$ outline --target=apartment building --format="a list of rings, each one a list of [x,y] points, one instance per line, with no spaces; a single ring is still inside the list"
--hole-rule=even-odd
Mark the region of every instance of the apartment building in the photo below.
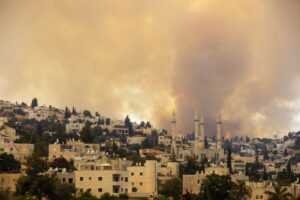
[[[20,137],[16,135],[16,130],[13,128],[9,126],[5,125],[4,126],[5,121],[0,121],[0,136],[5,137],[7,137],[11,139],[11,140],[15,140],[19,138]]]
[[[0,137],[0,154],[5,153],[14,155],[14,158],[22,163],[25,163],[27,158],[28,157],[32,154],[34,149],[34,145],[32,144],[19,144],[12,142],[14,141],[7,137]]]
[[[54,144],[49,144],[49,160],[52,160],[59,157],[63,157],[69,160],[72,159],[78,159],[82,158],[91,159],[98,159],[101,154],[100,149],[100,145],[91,143],[92,144],[87,144],[80,141],[70,140],[63,144],[59,144],[58,142]]]
[[[229,170],[227,167],[219,166],[213,166],[205,169],[205,173],[196,171],[196,174],[188,175],[183,175],[183,194],[185,194],[188,192],[193,194],[197,194],[200,192],[201,186],[203,182],[207,175],[215,174],[220,175],[229,175]]]
[[[167,135],[159,135],[158,138],[158,144],[167,145],[165,146],[170,146],[172,142],[172,137]]]
[[[147,137],[141,136],[134,136],[130,137],[127,137],[127,144],[133,145],[138,144],[142,144],[142,143],[145,139]]]
[[[157,195],[157,176],[158,172],[157,167],[157,161],[153,160],[147,160],[144,165],[138,164],[134,166],[129,166],[127,167],[129,182],[131,183],[132,189],[136,188],[137,192],[141,194],[143,194],[148,197]]]
[[[118,195],[122,193],[126,193],[130,196],[135,197],[149,197],[157,195],[157,161],[146,161],[144,165],[140,164],[140,163],[134,166],[128,166],[126,170],[122,170],[114,169],[112,165],[108,163],[103,163],[93,170],[79,170],[74,172],[75,176],[75,186],[79,193],[80,192],[90,191],[94,195],[98,197],[107,192],[114,195]]]
[[[65,126],[66,130],[66,133],[77,133],[81,132],[85,125],[84,123],[74,122],[70,122],[69,124],[68,122]]]

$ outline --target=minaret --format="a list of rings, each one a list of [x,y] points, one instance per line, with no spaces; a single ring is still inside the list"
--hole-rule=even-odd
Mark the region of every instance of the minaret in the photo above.
[[[195,140],[198,140],[199,138],[199,130],[200,132],[199,127],[200,129],[199,124],[199,116],[197,111],[195,112],[194,121],[194,126],[195,136]]]
[[[171,156],[174,158],[178,157],[177,156],[177,152],[176,137],[176,118],[175,111],[173,111],[173,116],[171,122],[171,133],[172,137],[171,152]]]
[[[217,148],[220,149],[222,148],[222,123],[220,114],[218,114],[217,121]]]
[[[199,143],[199,147],[200,149],[204,149],[205,147],[205,143],[204,145],[205,139],[204,124],[204,119],[202,114],[201,113],[200,126],[200,130]]]
[[[171,135],[174,136],[176,135],[176,115],[174,110],[173,113],[171,121]]]
[[[194,129],[195,133],[194,148],[194,152],[195,156],[197,156],[199,151],[199,134],[200,130],[199,121],[199,116],[197,111],[195,112],[194,121]]]

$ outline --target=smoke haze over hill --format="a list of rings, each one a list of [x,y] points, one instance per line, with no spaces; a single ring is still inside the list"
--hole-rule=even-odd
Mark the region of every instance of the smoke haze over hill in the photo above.
[[[37,97],[40,102],[63,107],[67,105],[99,111],[103,114],[115,118],[124,118],[127,113],[135,120],[149,120],[161,128],[168,128],[172,111],[176,109],[179,133],[193,132],[193,118],[195,109],[204,113],[208,134],[214,134],[216,114],[220,112],[224,121],[225,135],[237,135],[269,136],[279,132],[300,129],[300,97],[299,92],[300,76],[300,1],[261,0],[230,0],[223,2],[214,0],[160,1],[121,0],[87,1],[10,1],[0,0],[0,99],[29,102],[33,97]]]

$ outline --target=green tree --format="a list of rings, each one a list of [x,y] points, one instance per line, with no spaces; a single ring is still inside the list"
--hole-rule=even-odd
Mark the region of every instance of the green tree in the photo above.
[[[296,149],[300,149],[300,137],[297,137],[295,141],[294,148]]]
[[[204,145],[207,150],[209,148],[209,144],[207,140],[207,137],[205,135],[204,141]]]
[[[48,170],[48,166],[46,161],[41,159],[38,154],[34,153],[28,158],[27,159],[27,167],[26,171],[27,175],[32,176],[36,176],[47,171]]]
[[[31,104],[31,108],[34,108],[38,106],[38,102],[37,98],[33,98]]]
[[[16,194],[20,196],[29,195],[35,196],[39,199],[45,197],[51,200],[61,199],[68,200],[74,200],[73,195],[75,192],[75,186],[71,184],[61,183],[54,175],[48,176],[50,175],[42,175],[34,176],[26,175],[28,176],[23,176],[18,179],[16,185]]]
[[[127,115],[125,119],[125,123],[124,121],[125,125],[126,128],[127,126],[129,133],[129,135],[132,135],[133,133],[133,129],[132,124],[128,115]]]
[[[263,158],[265,160],[269,160],[269,156],[268,151],[266,146],[264,146],[263,150],[262,148]]]
[[[201,187],[200,197],[204,199],[211,200],[224,200],[229,198],[230,193],[232,186],[232,182],[230,176],[221,176],[214,174],[207,176],[203,183]]]
[[[142,143],[142,148],[152,148],[158,145],[158,136],[156,131],[153,131],[151,135],[146,137],[144,141]]]
[[[134,193],[138,191],[136,187],[133,187],[132,189],[132,193],[133,191]]]
[[[21,165],[19,161],[15,160],[13,155],[11,154],[4,153],[0,154],[0,172],[19,172],[21,168]]]
[[[65,109],[64,115],[64,119],[67,119],[71,117],[71,112],[67,106]]]
[[[148,121],[147,120],[145,127],[146,128],[151,128],[152,126],[150,122]]]
[[[142,128],[146,127],[145,126],[145,122],[143,121],[141,121],[140,126]]]
[[[286,147],[284,150],[283,156],[284,154],[284,157],[287,157],[289,155]]]
[[[279,187],[280,186],[275,186],[274,189],[274,191],[268,191],[264,192],[268,195],[268,200],[287,200],[291,198],[292,198],[292,194],[287,191],[287,188]]]
[[[254,158],[256,158],[254,163],[247,163],[246,166],[246,175],[250,177],[248,178],[252,181],[257,181],[261,179],[262,178],[260,173],[258,172],[261,170],[263,170],[264,166],[263,164],[259,162],[258,157],[258,155],[256,155],[256,157]]]
[[[81,193],[79,197],[76,198],[76,200],[98,200],[95,196],[91,195],[90,191],[86,191],[86,192]]]
[[[20,196],[16,199],[19,200],[38,200],[38,197],[37,196],[26,194],[28,195],[22,196]]]
[[[247,135],[246,137],[246,143],[249,143],[250,141],[250,139]]]
[[[181,170],[180,168],[181,174],[181,175],[184,174],[195,174],[197,171],[200,172],[204,169],[203,168],[200,163],[195,159],[197,158],[191,157],[187,157],[187,163],[185,165],[181,165]]]
[[[190,193],[191,192],[187,192],[187,193],[183,195],[182,199],[185,200],[197,200],[201,199],[199,195]]]
[[[49,148],[48,149],[49,141],[45,140],[45,137],[38,137],[41,139],[36,140],[34,144],[34,152],[41,156],[46,157],[48,156],[48,152]]]
[[[77,112],[74,106],[73,106],[71,115],[72,114],[73,115],[77,115]]]
[[[119,196],[111,195],[108,193],[103,193],[105,194],[101,195],[100,200],[126,200],[128,199],[128,195],[126,194],[120,194]]]
[[[119,195],[119,199],[122,200],[128,200],[129,198],[127,194],[122,193],[122,194]]]
[[[236,182],[232,182],[232,188],[230,194],[230,199],[233,200],[246,200],[250,197],[252,192],[251,188],[247,186],[246,185],[244,181],[239,180]]]
[[[112,124],[111,123],[111,122],[110,118],[106,118],[105,124],[108,125]]]
[[[91,123],[89,122],[87,122],[81,132],[80,135],[81,140],[85,143],[92,143],[94,139],[95,138],[91,127]]]
[[[177,178],[172,178],[174,179],[167,180],[165,184],[163,184],[160,193],[163,195],[167,197],[173,197],[174,200],[179,200],[181,195],[182,189],[182,185],[181,180]]]
[[[84,110],[83,113],[84,117],[92,117],[92,115],[90,111],[88,110]]]
[[[0,191],[0,200],[13,200],[14,199],[10,191],[10,188],[8,188],[4,190],[2,188]]]
[[[23,176],[18,179],[16,186],[16,194],[19,195],[23,196],[27,194],[37,196],[39,200],[43,197],[46,197],[50,199],[56,199],[56,190],[55,185],[56,187],[56,181],[57,181],[54,176],[43,175],[39,175],[37,176]]]
[[[264,167],[263,176],[263,180],[267,181],[269,179],[269,175],[268,175],[265,165]]]
[[[55,193],[56,199],[69,200],[75,200],[75,197],[74,199],[73,194],[75,194],[76,191],[75,186],[76,185],[65,183],[61,183],[61,182],[57,180],[55,186]]]
[[[145,156],[145,160],[155,160],[159,161],[159,157],[158,159],[155,155],[148,154]]]
[[[63,157],[59,157],[61,158],[57,158],[53,160],[50,164],[50,167],[55,168],[64,168],[68,171],[72,171],[74,168],[72,160],[71,162],[70,162]]]
[[[232,163],[231,150],[231,146],[228,147],[227,156],[227,166],[229,170],[229,171],[231,175],[233,171],[232,168]]]

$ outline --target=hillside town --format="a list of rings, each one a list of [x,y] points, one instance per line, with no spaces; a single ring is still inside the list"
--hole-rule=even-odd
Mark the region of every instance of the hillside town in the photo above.
[[[102,115],[98,112],[92,113],[88,110],[77,111],[75,107],[56,108],[52,106],[39,105],[38,99],[34,98],[30,105],[0,100],[0,199],[86,199],[175,199],[222,200],[226,199],[239,200],[300,199],[300,132],[294,132],[286,133],[283,137],[277,136],[270,138],[253,138],[246,136],[233,136],[229,138],[224,138],[222,116],[216,115],[216,132],[213,136],[206,133],[205,116],[199,112],[191,113],[194,119],[194,130],[192,134],[178,133],[177,122],[175,111],[170,118],[170,126],[163,129],[157,129],[149,122],[132,122],[129,116],[116,120]]]

